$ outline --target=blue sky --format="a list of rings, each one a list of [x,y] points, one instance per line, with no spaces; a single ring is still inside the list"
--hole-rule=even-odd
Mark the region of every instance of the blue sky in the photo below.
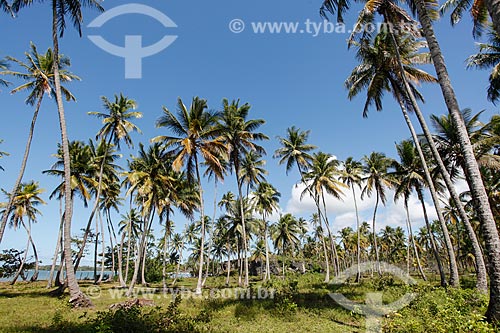
[[[302,29],[306,20],[322,22],[318,12],[321,1],[258,0],[253,2],[234,0],[204,1],[135,1],[153,7],[170,17],[177,24],[177,28],[167,28],[148,16],[128,15],[114,18],[100,28],[85,28],[100,13],[84,11],[83,38],[69,26],[61,43],[61,52],[72,59],[71,70],[83,79],[68,85],[79,101],[65,105],[70,140],[87,140],[95,135],[101,125],[98,120],[87,115],[87,111],[102,111],[100,97],[122,93],[136,101],[144,117],[136,122],[144,134],[133,136],[134,142],[147,144],[150,138],[163,133],[154,126],[163,105],[172,110],[176,108],[176,101],[179,96],[188,104],[193,96],[206,98],[213,109],[220,108],[222,98],[239,99],[252,105],[251,117],[266,119],[266,124],[260,129],[272,139],[264,143],[267,153],[268,180],[282,193],[281,210],[309,218],[311,210],[311,203],[298,201],[296,183],[299,175],[293,171],[287,176],[272,155],[278,144],[276,136],[285,134],[286,127],[294,126],[311,130],[310,141],[323,151],[333,154],[342,160],[350,155],[358,159],[373,151],[382,151],[394,157],[394,143],[409,136],[398,108],[389,95],[384,101],[384,112],[371,111],[368,119],[362,119],[363,96],[349,102],[343,82],[355,65],[354,52],[347,50],[346,41],[348,34],[321,34],[316,37],[306,33],[257,34],[252,31],[252,22],[299,22]],[[59,210],[58,202],[47,199],[58,181],[40,173],[53,165],[56,145],[60,140],[57,114],[54,101],[46,99],[40,113],[25,180],[37,179],[47,191],[44,195],[48,205],[41,207],[43,213],[33,231],[44,265],[50,262],[57,234]],[[463,23],[451,29],[447,17],[436,23],[436,29],[461,107],[470,107],[475,111],[486,110],[483,121],[499,111],[486,100],[487,72],[466,70],[464,61],[475,49],[469,18],[465,17]],[[2,88],[0,95],[3,120],[0,124],[1,149],[12,154],[0,161],[6,171],[0,173],[0,187],[10,191],[19,168],[33,108],[24,105],[25,94],[10,95],[8,88]],[[50,8],[48,4],[38,4],[22,11],[15,20],[3,14],[0,18],[4,33],[0,36],[0,57],[7,55],[22,59],[32,40],[41,52],[51,45],[50,32]],[[124,79],[124,60],[106,53],[91,42],[86,35],[100,35],[113,44],[123,45],[125,35],[143,35],[143,45],[154,44],[165,35],[177,35],[177,40],[162,52],[143,60],[143,78],[134,80]],[[329,211],[335,230],[354,223],[351,198],[347,197],[344,202],[332,202]],[[446,110],[438,85],[421,87],[427,102],[422,109],[427,114],[444,114]],[[387,209],[381,211],[380,224],[403,225],[401,209],[391,203]],[[25,246],[24,231],[8,229],[0,249]],[[89,213],[76,199],[73,232],[79,230],[86,222]],[[247,24],[244,32],[237,34],[230,31],[229,22],[240,18]],[[372,206],[370,200],[362,204],[364,219],[370,219]],[[234,189],[234,178],[229,176],[220,192]],[[127,1],[105,1],[104,6],[108,9],[131,2]],[[353,8],[347,17],[347,27],[351,26],[359,9]],[[178,231],[182,230],[186,220],[178,213],[175,218]],[[206,203],[213,200],[212,186],[206,185]],[[127,157],[135,152],[124,149],[121,165],[125,166]],[[415,203],[414,220],[419,225],[421,216]],[[433,74],[433,67],[426,67]]]

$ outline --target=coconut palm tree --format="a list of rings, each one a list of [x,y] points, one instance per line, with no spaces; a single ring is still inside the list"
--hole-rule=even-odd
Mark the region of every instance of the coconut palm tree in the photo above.
[[[352,43],[358,47],[357,56],[362,63],[354,69],[351,75],[346,81],[346,85],[349,89],[349,97],[351,98],[360,92],[363,87],[367,87],[367,100],[365,104],[364,115],[367,115],[368,108],[373,102],[378,110],[382,109],[382,97],[385,90],[391,91],[398,102],[419,154],[432,197],[442,228],[447,228],[441,213],[439,198],[435,190],[433,181],[417,135],[409,116],[408,111],[415,111],[428,141],[436,161],[437,161],[450,193],[456,192],[453,184],[437,152],[433,147],[432,137],[415,98],[423,99],[415,86],[419,79],[430,82],[434,80],[430,75],[412,66],[414,62],[425,63],[427,58],[424,54],[418,54],[419,50],[423,45],[415,40],[411,35],[407,35],[402,39],[389,32],[382,32],[377,35],[371,43],[369,39],[364,39],[359,43]],[[458,285],[458,272],[455,261],[451,259],[454,255],[448,233],[444,232],[447,242],[451,275],[450,282],[454,285]]]
[[[264,167],[266,162],[260,158],[263,157],[254,151],[250,151],[245,154],[244,158],[241,162],[240,176],[239,177],[242,182],[247,184],[247,188],[246,195],[248,196],[250,188],[255,189],[257,185],[261,183],[266,181],[265,176],[269,173]]]
[[[203,195],[203,190],[200,169],[200,156],[208,167],[216,173],[221,179],[223,176],[223,167],[219,159],[223,154],[225,147],[222,141],[219,137],[219,132],[215,125],[218,117],[218,113],[207,110],[207,101],[196,97],[192,100],[189,110],[180,98],[178,100],[178,111],[176,115],[163,106],[164,115],[157,120],[156,127],[165,127],[173,133],[173,136],[167,135],[158,136],[152,139],[153,142],[162,142],[167,146],[172,148],[175,158],[172,165],[175,171],[180,171],[184,164],[188,179],[192,182],[196,182],[199,192],[199,206],[201,225],[201,233],[198,280],[196,290],[196,294],[201,294],[201,290],[203,282],[203,275],[205,235],[205,219]]]
[[[38,277],[39,262],[38,253],[34,242],[32,238],[31,227],[32,223],[36,223],[37,215],[41,215],[41,212],[36,207],[42,204],[46,204],[40,195],[45,191],[41,189],[38,182],[31,181],[27,183],[22,183],[15,195],[11,195],[4,191],[5,194],[13,197],[12,204],[10,208],[10,212],[2,212],[10,217],[10,226],[16,229],[21,226],[26,230],[28,239],[28,246],[26,249],[21,265],[18,270],[11,283],[14,284],[22,271],[30,245],[31,243],[35,258],[35,271],[30,281],[36,281]],[[1,205],[6,209],[6,205]],[[27,219],[27,223],[25,222],[25,218]]]
[[[406,140],[396,145],[396,147],[400,161],[393,160],[391,167],[395,170],[390,175],[395,178],[393,185],[395,189],[394,201],[396,202],[403,196],[405,211],[406,211],[409,234],[409,241],[413,246],[414,253],[419,271],[425,282],[427,279],[422,268],[415,240],[413,234],[408,204],[410,198],[413,190],[418,190],[425,181],[425,177],[422,176],[422,171],[421,162],[416,151],[416,149],[412,141]],[[436,259],[439,268],[441,265],[439,255]],[[437,249],[433,246],[433,252],[437,254]],[[440,274],[445,275],[441,268]]]
[[[66,20],[69,19],[82,37],[81,24],[83,21],[82,6],[103,10],[99,0],[42,0],[41,2],[50,2],[52,11],[52,29],[53,55],[54,59],[59,59],[59,37],[63,36],[66,26]],[[83,294],[80,289],[73,269],[73,265],[71,255],[71,223],[72,219],[71,184],[66,180],[65,187],[64,238],[64,249],[67,274],[67,286],[70,291],[70,303],[77,307],[85,307],[93,305],[90,299]],[[61,140],[64,162],[64,178],[67,180],[71,179],[70,162],[69,142],[67,131],[60,77],[59,66],[58,61],[54,61],[54,85],[59,118],[59,123],[61,131]],[[12,10],[17,13],[22,7],[29,6],[37,1],[29,0],[14,0],[12,3]]]
[[[357,244],[357,273],[356,280],[358,283],[361,277],[360,266],[360,256],[361,252],[360,241],[360,225],[359,214],[356,195],[355,189],[356,185],[361,190],[362,178],[362,172],[363,170],[361,162],[355,160],[351,157],[349,157],[344,161],[342,170],[340,171],[340,175],[339,179],[345,184],[352,190],[356,216]]]
[[[17,59],[12,57],[7,57],[8,60],[17,64],[21,67],[23,71],[17,71],[7,70],[0,72],[0,74],[13,76],[21,79],[26,82],[10,91],[12,94],[23,91],[28,91],[28,95],[25,101],[26,104],[35,107],[29,131],[21,166],[17,177],[11,192],[15,193],[21,184],[27,163],[36,122],[43,98],[46,95],[53,97],[55,96],[53,63],[54,59],[52,50],[50,48],[43,54],[39,53],[35,45],[36,44],[30,43],[30,52],[25,52],[26,62]],[[81,79],[67,70],[70,65],[70,59],[62,55],[59,58],[59,69],[60,79],[62,83]],[[75,101],[75,98],[70,91],[61,85],[61,89],[66,101]],[[7,216],[2,216],[2,221],[0,225],[0,242],[1,242],[7,220]],[[9,211],[12,204],[9,199],[6,211]]]
[[[252,199],[256,211],[260,213],[262,217],[263,233],[263,239],[265,250],[265,274],[263,278],[265,281],[270,279],[269,249],[268,242],[268,226],[267,217],[279,208],[279,199],[281,195],[270,183],[261,182],[253,193]]]
[[[180,267],[182,260],[182,254],[185,246],[184,243],[184,239],[182,235],[178,233],[175,233],[172,238],[172,251],[178,254],[178,256],[176,272],[174,279],[172,282],[172,286],[174,286],[178,278],[180,271]]]
[[[368,156],[363,156],[363,172],[364,176],[362,181],[366,182],[361,194],[361,200],[366,196],[371,197],[372,193],[375,192],[376,199],[374,209],[372,221],[373,245],[376,258],[377,271],[381,275],[379,260],[379,252],[377,244],[376,227],[376,216],[379,203],[381,203],[385,206],[387,200],[386,197],[386,189],[392,186],[392,182],[390,177],[388,174],[388,169],[393,160],[385,156],[385,154],[377,152],[373,152]]]
[[[242,191],[241,169],[244,156],[251,151],[261,155],[265,155],[265,149],[254,142],[270,139],[265,134],[255,131],[266,122],[262,119],[247,119],[251,106],[247,103],[240,105],[240,100],[234,100],[230,103],[226,98],[222,101],[223,107],[219,121],[218,129],[221,136],[222,142],[226,145],[228,154],[230,167],[234,170],[237,182],[240,212],[242,228],[243,254],[244,266],[244,285],[246,288],[249,284],[248,275],[248,240],[245,219],[244,207],[245,207]]]
[[[131,249],[133,244],[135,248],[135,244],[141,231],[140,226],[142,223],[139,213],[136,209],[133,208],[128,211],[126,215],[121,214],[121,220],[119,223],[120,227],[118,232],[122,234],[120,245],[119,255],[121,258],[123,251],[123,245],[125,237],[127,238],[127,256],[125,262],[126,265],[125,276],[124,278],[120,279],[120,283],[121,287],[126,287],[126,283],[128,279]],[[123,261],[119,259],[119,276],[122,275],[122,266],[120,263]]]
[[[447,70],[441,50],[433,29],[432,19],[437,17],[435,10],[422,0],[416,0],[409,4],[411,9],[416,12],[429,48],[432,60],[443,95],[447,107],[459,134],[461,148],[466,156],[466,164],[470,181],[473,185],[471,190],[476,200],[474,201],[486,240],[487,253],[493,268],[490,272],[490,278],[493,282],[490,286],[490,301],[487,313],[488,319],[492,321],[500,320],[500,283],[500,239],[496,230],[495,222],[487,197],[477,162],[474,157],[473,149],[460,113],[460,109]],[[442,164],[436,151],[433,147],[431,137],[423,116],[419,111],[417,103],[413,95],[409,94],[408,96],[418,117],[439,167],[448,188],[458,206],[459,200],[451,182]],[[457,270],[452,268],[452,277],[450,282],[458,284]],[[467,219],[465,211],[459,207],[463,220]],[[487,7],[490,13],[493,11],[490,6],[492,1],[487,1]],[[406,87],[409,87],[403,71],[402,77]],[[330,6],[327,10],[334,13],[337,8]],[[378,8],[381,3],[374,4],[373,8]],[[449,257],[453,256],[448,246]],[[494,28],[500,29],[497,23]],[[440,222],[445,227],[444,220]],[[454,260],[449,260],[451,266]],[[333,0],[324,0],[329,3]],[[475,253],[477,259],[478,253]]]
[[[271,226],[271,233],[273,240],[275,248],[281,253],[282,257],[282,265],[283,279],[285,276],[285,259],[287,253],[293,255],[293,251],[299,242],[298,236],[300,233],[300,229],[298,225],[297,220],[293,215],[289,214],[281,215],[276,223]]]
[[[318,211],[320,218],[323,216],[326,227],[330,240],[331,250],[334,257],[334,266],[337,274],[339,271],[339,265],[336,247],[329,223],[327,208],[325,197],[325,192],[329,195],[337,199],[341,200],[343,195],[342,189],[348,188],[345,184],[338,180],[340,162],[331,155],[323,152],[320,152],[313,154],[312,162],[309,170],[304,175],[304,179],[306,187],[302,193],[301,198],[306,194],[313,194],[316,203],[322,202],[322,210],[320,209],[318,204]]]

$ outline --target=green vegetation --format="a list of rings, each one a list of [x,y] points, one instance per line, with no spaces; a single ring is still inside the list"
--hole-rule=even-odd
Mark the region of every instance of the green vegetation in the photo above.
[[[83,310],[71,309],[64,298],[49,296],[41,284],[19,284],[14,287],[0,284],[0,332],[69,332],[74,333],[111,332],[303,332],[307,328],[307,332],[365,332],[365,316],[359,311],[349,311],[336,304],[328,294],[332,292],[341,293],[350,299],[363,305],[366,292],[383,292],[383,303],[393,302],[409,291],[417,293],[416,299],[408,306],[383,318],[384,332],[473,332],[478,333],[495,332],[495,328],[485,322],[483,314],[487,305],[487,297],[467,288],[449,290],[422,282],[415,286],[409,286],[395,278],[388,276],[372,279],[366,276],[360,284],[323,285],[321,274],[290,275],[286,280],[274,279],[263,284],[251,281],[252,295],[258,295],[257,287],[275,291],[272,299],[246,299],[236,295],[247,295],[241,290],[239,294],[235,288],[226,289],[221,278],[208,278],[207,283],[208,288],[219,286],[217,292],[206,290],[202,296],[195,296],[196,278],[185,279],[180,283],[190,290],[189,297],[186,291],[175,297],[170,293],[165,295],[161,293],[142,295],[154,301],[154,306],[128,306],[109,308],[111,304],[127,301],[124,296],[125,290],[114,289],[107,284],[101,286],[101,296],[92,298],[95,308]],[[82,290],[86,290],[93,285],[81,284]],[[221,295],[231,296],[224,299]],[[110,295],[122,295],[115,298]]]

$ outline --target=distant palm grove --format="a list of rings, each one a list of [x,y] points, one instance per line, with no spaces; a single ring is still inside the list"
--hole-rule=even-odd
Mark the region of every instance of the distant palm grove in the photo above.
[[[49,226],[58,234],[47,287],[70,292],[70,303],[77,307],[91,307],[92,301],[80,288],[75,273],[85,256],[95,258],[95,283],[112,283],[127,290],[127,296],[134,295],[134,287],[160,281],[166,291],[185,271],[197,278],[195,293],[201,294],[209,276],[225,276],[226,286],[235,283],[246,289],[255,278],[265,281],[295,272],[319,272],[327,283],[348,268],[356,267],[355,283],[367,276],[382,275],[381,262],[390,263],[425,281],[434,276],[443,287],[460,288],[461,276],[473,274],[476,291],[490,295],[486,318],[493,323],[500,321],[500,115],[485,118],[482,113],[459,107],[433,27],[433,20],[450,12],[453,25],[470,12],[474,19],[474,35],[489,34],[489,43],[481,44],[478,53],[467,58],[467,67],[492,70],[484,97],[494,103],[500,99],[500,11],[499,0],[476,2],[447,0],[440,9],[434,1],[415,0],[407,2],[366,0],[356,24],[386,22],[387,28],[377,32],[356,31],[347,41],[358,64],[344,82],[348,99],[361,96],[366,103],[359,116],[368,117],[370,111],[383,111],[383,100],[393,97],[402,113],[401,125],[409,128],[408,137],[395,144],[393,152],[366,151],[360,160],[350,157],[342,161],[309,141],[310,130],[296,126],[284,128],[279,138],[269,138],[260,128],[266,121],[252,116],[251,101],[240,101],[237,97],[209,102],[201,97],[178,98],[176,110],[159,105],[156,125],[161,135],[133,143],[132,133],[142,133],[135,121],[143,116],[136,108],[138,101],[117,91],[115,96],[95,96],[102,99],[102,110],[87,113],[100,127],[88,141],[73,141],[67,132],[64,105],[76,101],[78,92],[68,90],[67,83],[80,80],[79,75],[71,72],[70,58],[59,51],[59,39],[70,24],[81,34],[82,6],[104,11],[100,0],[72,1],[0,0],[0,6],[12,19],[41,2],[51,3],[53,16],[52,48],[41,50],[33,43],[23,56],[5,55],[0,64],[1,98],[9,98],[8,92],[26,95],[25,102],[33,108],[32,124],[26,124],[26,151],[0,152],[0,158],[23,155],[18,176],[12,188],[2,190],[6,201],[1,204],[0,242],[8,236],[7,227],[26,233],[26,243],[13,254],[20,263],[8,275],[13,284],[24,276],[27,267],[35,269],[31,281],[38,280],[39,260],[32,229],[46,204],[60,205],[60,226]],[[46,104],[59,114],[60,143],[54,146],[55,164],[44,167],[36,165],[28,159],[39,109]],[[281,164],[283,173],[295,176],[303,200],[314,202],[315,212],[306,218],[280,211],[280,190],[267,180],[266,158]],[[419,83],[440,85],[448,114],[426,115]],[[335,233],[330,199],[353,200],[355,217],[351,225]],[[402,203],[406,212],[405,228],[386,226],[377,213],[390,201]],[[326,0],[319,4],[322,17],[342,21],[349,9],[349,1]],[[58,179],[58,187],[43,190],[37,180],[24,179],[25,168],[36,168]],[[74,201],[82,201],[87,210],[84,230],[72,228]],[[411,197],[418,199],[425,223],[423,227],[414,227]],[[364,222],[358,212],[359,200],[373,200],[372,218]],[[278,149],[266,152],[263,142],[277,139]],[[127,159],[120,154],[124,145],[136,152]],[[371,273],[360,270],[362,262],[373,262]],[[423,70],[422,65],[434,65],[436,76]],[[457,182],[465,183],[466,191],[457,189]],[[190,221],[184,225],[173,222],[180,219]],[[51,193],[46,200],[41,197],[44,191]],[[34,262],[29,262],[28,253],[34,255]]]

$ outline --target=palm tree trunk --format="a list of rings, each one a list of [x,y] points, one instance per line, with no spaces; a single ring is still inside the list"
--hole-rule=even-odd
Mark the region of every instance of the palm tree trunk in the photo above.
[[[141,261],[146,259],[144,254],[146,246],[147,236],[150,223],[154,214],[154,208],[149,210],[145,215],[144,223],[144,227],[139,244],[139,246],[136,246],[137,250],[137,255],[134,266],[134,270],[133,274],[128,291],[127,290],[126,296],[128,297],[132,296],[135,284],[136,284],[139,272]]]
[[[198,187],[199,185],[200,207],[201,229],[201,236],[200,253],[198,275],[198,279],[195,294],[200,295],[202,294],[203,280],[204,251],[205,235],[205,219],[204,210],[203,191],[199,169],[197,155],[195,155],[195,161],[197,177]]]
[[[438,195],[434,185],[434,181],[431,175],[417,135],[404,104],[398,95],[398,101],[404,117],[411,134],[420,159],[425,176],[426,182],[429,188],[434,205],[443,233],[445,241],[445,244],[449,259],[450,273],[450,285],[454,287],[458,287],[459,283],[458,266],[457,268],[456,260],[448,230],[442,212]],[[406,93],[412,96],[411,90],[409,87],[405,78],[402,79],[406,82],[407,89]],[[392,35],[394,43],[395,41],[394,36]],[[440,160],[439,153],[437,158]],[[416,107],[418,110],[418,105]]]
[[[30,280],[32,282],[37,281],[39,272],[39,260],[38,255],[35,244],[32,238],[31,233],[31,220],[28,220],[28,227],[27,229],[23,222],[23,225],[26,229],[30,243],[31,243],[34,254],[35,264],[35,268],[34,273]]]
[[[126,283],[124,279],[123,278],[123,245],[125,237],[125,233],[122,233],[122,235],[119,247],[118,256],[118,276],[121,289],[122,288],[126,287]]]
[[[22,260],[21,261],[20,265],[14,277],[10,283],[10,285],[14,285],[21,274],[23,270],[25,262],[26,262],[28,252],[30,243],[29,237],[28,239],[25,252]]]
[[[372,224],[372,228],[373,242],[376,258],[376,269],[380,277],[382,274],[380,266],[379,255],[377,242],[376,225],[376,215],[379,202],[379,193],[380,192],[376,191],[376,201],[373,215]]]
[[[204,278],[202,283],[202,287],[204,287],[209,273],[210,257],[210,250],[212,249],[213,241],[214,230],[216,213],[217,209],[217,188],[218,190],[217,183],[217,178],[215,175],[214,194],[214,208],[211,228],[210,233],[210,239],[208,248],[207,259],[206,270]]]
[[[106,248],[105,241],[104,224],[102,218],[102,216],[99,212],[98,217],[98,219],[100,223],[101,232],[102,236],[101,251],[101,269],[99,279],[97,283],[99,284],[103,282],[104,275],[105,259],[105,250]]]
[[[239,165],[237,160],[234,164],[238,190],[240,205],[240,211],[242,226],[243,257],[244,265],[244,287],[248,287],[249,283],[248,262],[248,247],[246,230],[246,226],[244,212],[244,203],[242,193],[242,184],[239,177]]]
[[[337,275],[340,273],[339,266],[338,254],[337,254],[335,242],[330,228],[329,221],[327,214],[326,202],[325,199],[324,194],[322,191],[321,195],[324,212],[324,221],[327,228],[328,235],[330,239],[330,243],[331,249],[333,256],[335,275]]]
[[[405,209],[407,217],[407,220],[409,232],[409,242],[411,242],[414,252],[417,263],[418,269],[421,276],[424,281],[427,281],[427,279],[424,272],[422,267],[421,264],[418,252],[413,234],[411,221],[410,218],[409,209],[407,204],[405,201]]]
[[[37,118],[43,98],[43,92],[39,97],[32,119],[31,124],[23,158],[20,170],[17,178],[8,200],[7,206],[5,207],[5,211],[2,217],[0,228],[0,243],[2,241],[6,225],[8,220],[8,216],[13,204],[14,197],[18,190],[22,180],[24,174],[28,159],[35,126]]]
[[[57,263],[58,255],[60,251],[61,244],[62,238],[62,232],[64,220],[61,213],[61,217],[59,230],[57,240],[56,248],[54,254],[50,271],[46,288],[48,289],[52,288],[54,272],[55,271],[55,267]]]
[[[99,234],[98,225],[98,221],[96,217],[95,234],[94,255],[94,270],[93,274],[94,274],[93,278],[94,280],[94,284],[96,284],[98,279],[97,274],[97,265],[98,257],[97,259],[98,253],[98,241],[100,233]]]
[[[317,207],[318,212],[318,216],[320,224],[321,232],[321,238],[325,259],[326,271],[324,283],[329,283],[330,281],[330,269],[329,264],[328,253],[325,238],[323,233],[322,222],[319,205]]]
[[[265,214],[263,214],[264,232],[264,237],[266,256],[266,261],[265,266],[266,264],[264,279],[264,281],[270,280],[270,267],[269,254],[268,235],[268,228],[265,216]]]
[[[446,278],[442,265],[440,256],[438,251],[437,246],[434,235],[431,229],[424,200],[422,190],[418,189],[417,191],[418,197],[421,203],[423,211],[425,223],[429,234],[429,237],[433,253],[435,257],[439,272],[440,276],[440,283],[443,288],[447,285]]]
[[[170,220],[169,222],[170,207],[167,207],[167,215],[165,223],[165,231],[163,241],[163,260],[162,267],[162,283],[164,293],[167,289],[166,280],[166,272],[167,252],[167,245],[168,231]]]
[[[71,187],[70,181],[71,177],[69,143],[67,132],[65,115],[62,97],[59,70],[59,48],[57,31],[58,27],[57,12],[57,7],[58,1],[52,0],[52,30],[54,65],[54,78],[55,92],[61,132],[61,143],[63,152],[64,174],[65,211],[64,236],[64,246],[66,269],[66,279],[70,294],[70,298],[69,302],[75,307],[87,307],[92,306],[92,302],[80,289],[76,277],[71,254],[71,227],[73,208],[72,204]]]
[[[231,263],[230,256],[230,247],[229,240],[228,238],[227,245],[227,273],[226,282],[226,286],[229,286],[230,280]]]
[[[479,245],[479,242],[463,205],[452,181],[448,171],[444,164],[435,144],[432,134],[428,126],[412,91],[409,86],[408,81],[401,62],[396,40],[393,33],[391,34],[393,42],[396,46],[396,54],[401,71],[404,85],[411,102],[416,115],[423,131],[439,170],[444,180],[453,202],[458,211],[460,216],[464,223],[468,232],[473,248],[473,253],[475,258],[477,275],[476,288],[482,292],[486,292],[487,288],[487,274],[483,254]],[[455,268],[456,272],[456,276],[454,278],[452,272],[452,280],[455,279],[457,281],[455,285],[459,284],[458,279],[458,268]]]
[[[360,263],[360,253],[361,249],[360,244],[360,227],[359,214],[356,197],[355,191],[354,184],[355,183],[351,184],[355,207],[356,218],[357,228],[357,267],[356,282],[359,282],[361,278]]]
[[[437,74],[443,95],[450,114],[459,134],[459,143],[465,159],[466,168],[475,210],[480,221],[490,266],[489,274],[490,276],[490,299],[486,315],[488,320],[494,322],[500,321],[500,240],[493,215],[491,210],[478,165],[474,155],[474,151],[469,138],[467,132],[454,91],[449,78],[446,66],[427,11],[425,1],[421,0],[416,1],[418,16],[424,32]],[[497,0],[487,1],[488,10],[492,13],[497,13],[500,8]],[[493,17],[495,27],[499,30],[498,19],[498,15],[494,14]]]
[[[127,252],[125,273],[125,278],[124,280],[126,284],[128,280],[130,261],[130,255],[131,249],[130,251],[132,233],[131,232],[131,222],[128,227],[127,225]]]
[[[180,266],[182,259],[182,251],[179,251],[179,259],[177,265],[175,277],[172,283],[172,286],[175,286],[178,276],[180,273]]]
[[[283,279],[285,279],[285,245],[284,247],[285,242],[283,240],[282,253],[282,265]]]

